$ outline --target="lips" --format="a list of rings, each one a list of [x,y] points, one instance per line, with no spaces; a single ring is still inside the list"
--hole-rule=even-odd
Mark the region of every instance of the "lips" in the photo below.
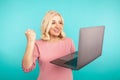
[[[61,30],[55,29],[54,28],[54,32],[59,33],[60,31]]]

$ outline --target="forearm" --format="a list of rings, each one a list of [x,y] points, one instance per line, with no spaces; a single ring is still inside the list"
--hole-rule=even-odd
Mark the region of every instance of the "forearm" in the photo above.
[[[28,40],[26,49],[23,59],[23,64],[26,69],[30,68],[30,67],[33,63],[33,53],[35,42],[36,41],[29,41]]]

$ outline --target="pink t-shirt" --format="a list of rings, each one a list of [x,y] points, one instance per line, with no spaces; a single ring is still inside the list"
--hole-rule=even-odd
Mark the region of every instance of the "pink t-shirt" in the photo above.
[[[35,45],[33,55],[33,64],[29,69],[25,69],[24,65],[22,65],[24,71],[27,72],[28,72],[34,69],[36,62],[37,58],[39,63],[40,68],[40,72],[38,78],[38,80],[73,80],[72,71],[71,69],[66,68],[59,66],[56,65],[49,62],[55,59],[71,53],[75,51],[75,48],[73,42],[70,38],[63,38],[65,39],[55,42],[49,42],[41,40],[37,40],[35,43]]]

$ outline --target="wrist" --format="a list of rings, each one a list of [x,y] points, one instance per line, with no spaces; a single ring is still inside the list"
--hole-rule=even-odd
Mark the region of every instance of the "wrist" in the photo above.
[[[35,40],[28,40],[27,43],[34,44],[35,42]]]

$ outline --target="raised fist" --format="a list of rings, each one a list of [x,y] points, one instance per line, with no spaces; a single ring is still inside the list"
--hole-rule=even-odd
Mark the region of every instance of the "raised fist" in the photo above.
[[[26,37],[28,41],[35,41],[36,37],[36,33],[32,30],[28,29],[25,33]]]

